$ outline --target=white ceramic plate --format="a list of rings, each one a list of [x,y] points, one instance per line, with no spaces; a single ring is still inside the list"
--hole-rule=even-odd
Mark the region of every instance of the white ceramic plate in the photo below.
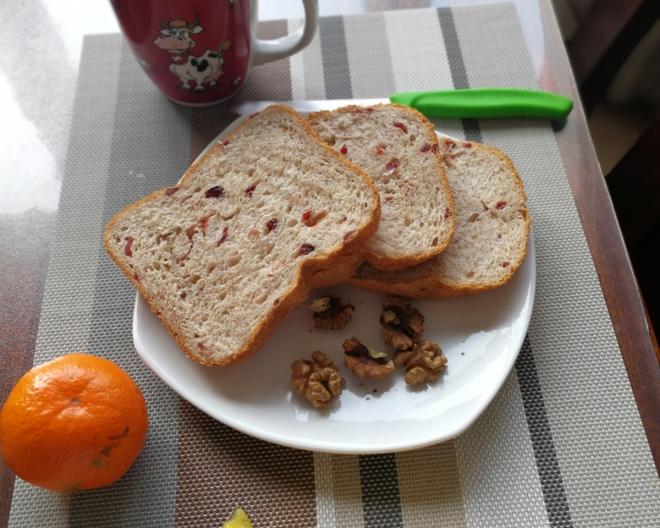
[[[344,285],[311,293],[331,292],[357,307],[353,319],[342,331],[314,330],[310,310],[300,305],[282,321],[264,347],[247,361],[228,368],[203,367],[185,356],[142,298],[137,296],[133,319],[134,342],[139,355],[158,376],[181,396],[210,416],[242,432],[264,440],[287,446],[324,452],[361,454],[399,451],[421,447],[453,438],[470,426],[492,400],[510,372],[520,349],[531,317],[535,286],[535,256],[531,236],[527,258],[513,279],[504,287],[479,295],[446,300],[418,301],[413,304],[425,315],[425,338],[439,342],[448,360],[448,369],[437,383],[418,390],[407,388],[400,371],[385,381],[359,382],[343,368],[342,340],[354,336],[373,348],[385,350],[379,319],[383,296]],[[289,364],[296,359],[310,356],[313,350],[322,350],[341,368],[347,382],[341,397],[330,409],[321,412],[291,393]],[[236,126],[235,121],[220,137]]]

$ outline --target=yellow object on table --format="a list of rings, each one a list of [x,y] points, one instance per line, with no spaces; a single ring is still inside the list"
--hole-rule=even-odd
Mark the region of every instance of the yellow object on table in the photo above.
[[[233,513],[231,517],[223,524],[222,528],[253,528],[252,523],[246,511],[241,508],[237,508]]]

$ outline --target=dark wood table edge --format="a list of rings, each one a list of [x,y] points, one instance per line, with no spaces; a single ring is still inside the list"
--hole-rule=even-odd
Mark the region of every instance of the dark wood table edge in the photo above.
[[[565,169],[601,286],[655,464],[660,472],[660,371],[643,302],[610,196],[594,149],[580,97],[560,31],[551,0],[540,0],[544,34],[545,55],[551,76],[543,88],[555,90],[573,99],[575,107],[564,128],[556,134]]]
[[[56,213],[42,213],[30,211],[0,220],[0,228],[17,242],[17,249],[1,257],[5,272],[0,279],[0,306],[11,305],[12,309],[0,322],[3,343],[7,343],[7,348],[2,350],[3,367],[0,371],[0,404],[4,402],[16,381],[28,370],[32,367],[37,338],[41,307],[45,285],[52,238],[57,217]],[[0,456],[0,528],[8,524],[14,487],[15,477]]]

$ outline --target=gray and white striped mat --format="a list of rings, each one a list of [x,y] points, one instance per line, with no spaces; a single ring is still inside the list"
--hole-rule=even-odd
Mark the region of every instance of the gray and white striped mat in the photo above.
[[[169,103],[150,84],[117,34],[85,39],[55,242],[52,247],[34,362],[39,362],[79,349],[112,359],[128,370],[145,391],[152,423],[146,449],[127,476],[109,489],[59,496],[17,482],[10,517],[11,527],[218,527],[236,505],[243,505],[260,527],[571,527],[660,527],[660,485],[550,124],[545,121],[444,122],[446,133],[497,145],[511,155],[525,182],[534,221],[538,271],[537,298],[529,333],[515,367],[499,395],[476,424],[456,440],[417,451],[388,455],[355,457],[314,454],[275,446],[247,437],[207,417],[176,396],[141,363],[133,349],[130,320],[135,292],[105,256],[101,243],[103,225],[115,211],[152,190],[175,182],[193,157],[233,118],[220,107],[192,112]],[[293,58],[255,68],[241,96],[245,99],[304,99],[380,97],[395,91],[498,85],[536,87],[537,71],[531,62],[514,9],[509,3],[459,8],[427,9],[324,18],[313,44]],[[261,25],[262,36],[280,36],[297,22],[270,22]]]

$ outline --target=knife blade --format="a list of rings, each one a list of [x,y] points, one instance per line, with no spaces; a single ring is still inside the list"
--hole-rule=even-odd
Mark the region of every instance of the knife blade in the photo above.
[[[475,118],[480,119],[503,118],[536,118],[563,119],[572,111],[573,103],[569,98],[550,92],[512,88],[478,88],[441,91],[411,92],[393,94],[388,98],[280,101],[279,104],[286,104],[301,112],[310,112],[322,110],[331,110],[351,104],[365,106],[392,102],[413,107],[428,117],[437,118]],[[230,110],[240,114],[248,114],[260,111],[273,102],[259,101],[245,101],[230,105]]]
[[[340,99],[318,100],[267,101],[242,101],[230,105],[229,110],[234,113],[242,115],[248,115],[260,111],[273,104],[283,104],[289,106],[295,110],[304,113],[328,110],[333,110],[345,106],[351,105],[370,106],[378,104],[387,104],[391,101],[385,98],[373,99]]]

